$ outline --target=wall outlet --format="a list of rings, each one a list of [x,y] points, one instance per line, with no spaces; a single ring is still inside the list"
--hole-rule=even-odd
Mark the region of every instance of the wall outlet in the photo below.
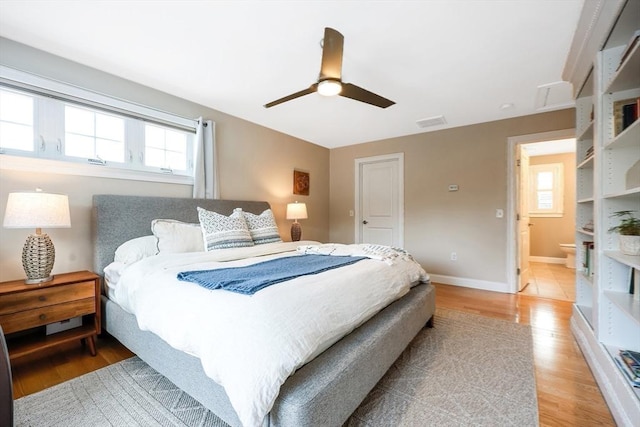
[[[455,252],[451,252],[451,253],[450,257],[451,261],[457,261],[457,253]]]

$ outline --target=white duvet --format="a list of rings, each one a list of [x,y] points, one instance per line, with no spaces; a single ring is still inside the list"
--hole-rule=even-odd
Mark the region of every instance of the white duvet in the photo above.
[[[265,288],[252,296],[243,295],[223,290],[209,290],[193,283],[177,281],[178,272],[247,265],[280,257],[302,255],[295,249],[303,243],[307,249],[314,241],[270,244],[238,249],[152,256],[128,265],[111,265],[105,269],[106,276],[112,278],[108,283],[110,296],[127,311],[136,315],[140,329],[152,331],[176,349],[187,352],[201,359],[205,373],[224,388],[243,426],[259,426],[270,410],[284,381],[298,368],[370,318],[388,304],[406,294],[412,284],[429,279],[421,266],[408,258],[398,258],[392,263],[369,259],[315,275],[305,276]]]

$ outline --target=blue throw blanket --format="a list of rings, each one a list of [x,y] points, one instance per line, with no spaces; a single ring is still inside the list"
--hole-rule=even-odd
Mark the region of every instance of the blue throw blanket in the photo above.
[[[209,270],[181,272],[176,276],[180,280],[196,283],[208,289],[221,289],[248,295],[252,295],[263,288],[298,277],[315,274],[357,262],[367,258],[363,257],[312,255],[301,255],[270,260],[247,266]]]

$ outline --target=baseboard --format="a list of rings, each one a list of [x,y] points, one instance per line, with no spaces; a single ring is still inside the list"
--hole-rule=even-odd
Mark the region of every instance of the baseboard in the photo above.
[[[459,286],[491,291],[506,293],[511,293],[508,283],[494,282],[474,279],[450,276],[434,274],[429,274],[432,282]]]
[[[548,263],[555,264],[563,264],[567,263],[565,258],[547,257],[534,256],[530,256],[529,259],[532,262]]]

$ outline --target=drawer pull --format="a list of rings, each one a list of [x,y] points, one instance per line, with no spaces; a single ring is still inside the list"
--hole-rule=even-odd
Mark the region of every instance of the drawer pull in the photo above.
[[[46,319],[46,315],[44,314],[40,314],[39,317],[40,320],[44,320]]]
[[[46,301],[47,298],[46,297],[41,295],[41,296],[38,297],[39,301]]]

